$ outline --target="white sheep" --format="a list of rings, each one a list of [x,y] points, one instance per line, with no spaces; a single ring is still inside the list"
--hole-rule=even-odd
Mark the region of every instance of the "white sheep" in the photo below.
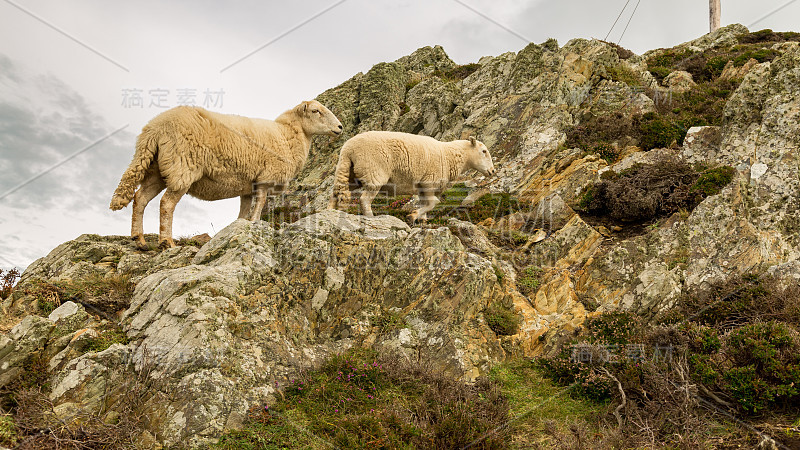
[[[216,113],[198,107],[180,106],[159,114],[144,127],[136,142],[136,149],[132,162],[124,174],[112,198],[110,208],[115,211],[123,208],[133,199],[131,235],[143,249],[146,245],[143,234],[143,216],[146,205],[166,187],[166,191],[161,200],[159,246],[175,247],[172,237],[172,219],[175,206],[183,195],[188,194],[203,200],[216,200],[241,196],[239,218],[259,219],[268,195],[276,195],[281,193],[306,162],[313,135],[339,135],[342,131],[342,125],[332,112],[316,101],[306,101],[280,115],[275,121]]]
[[[360,202],[362,213],[369,217],[373,216],[371,204],[378,191],[385,191],[392,195],[419,195],[421,207],[408,215],[411,221],[426,220],[426,214],[439,203],[441,194],[466,170],[475,169],[487,176],[494,175],[494,167],[491,156],[486,146],[472,137],[468,140],[457,140],[449,142],[442,142],[430,137],[398,132],[370,131],[354,136],[343,145],[336,170],[333,191],[329,208],[336,209],[341,205],[348,205],[351,188],[361,187]]]

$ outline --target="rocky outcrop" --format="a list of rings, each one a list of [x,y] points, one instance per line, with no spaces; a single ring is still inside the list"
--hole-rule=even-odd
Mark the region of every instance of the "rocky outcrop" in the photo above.
[[[152,424],[152,433],[165,444],[188,443],[195,446],[210,442],[224,430],[241,424],[251,404],[270,404],[277,389],[297,373],[351,347],[368,347],[384,352],[398,352],[461,378],[472,380],[508,354],[482,314],[491,304],[511,305],[522,300],[513,288],[500,282],[493,261],[469,251],[448,228],[414,229],[390,215],[371,219],[328,210],[277,230],[263,222],[235,221],[199,249],[184,247],[153,254],[135,250],[126,238],[84,235],[59,247],[33,265],[18,289],[22,292],[37,279],[54,282],[75,273],[134,274],[138,280],[129,307],[120,313],[119,325],[130,343],[116,344],[99,351],[80,342],[97,337],[102,324],[79,304],[67,301],[46,318],[27,316],[0,344],[0,380],[5,384],[17,375],[26,359],[45,354],[53,371],[50,395],[57,413],[72,414],[77,410],[100,410],[100,405],[114,404],[115,386],[128,375],[144,373],[161,382],[161,392],[181,392],[178,399],[151,404],[152,414],[164,420]],[[20,308],[34,301],[23,294],[16,299]],[[104,266],[103,259],[114,254],[118,263]],[[74,259],[78,255],[93,254],[96,261]]]

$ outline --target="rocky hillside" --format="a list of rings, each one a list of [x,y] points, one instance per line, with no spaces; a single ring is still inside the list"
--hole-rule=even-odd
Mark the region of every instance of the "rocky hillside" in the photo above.
[[[795,33],[750,32],[737,24],[678,46],[637,55],[605,41],[575,39],[562,46],[553,40],[463,66],[455,65],[441,47],[425,47],[395,62],[381,63],[317,97],[343,121],[345,137],[335,142],[316,141],[308,163],[293,186],[292,200],[303,203],[303,218],[283,224],[237,220],[211,239],[185,240],[174,249],[140,251],[125,237],[85,235],[63,244],[27,268],[13,292],[3,303],[5,335],[0,337],[0,387],[7,393],[38,385],[45,389],[37,406],[53,424],[128,423],[119,418],[139,414],[126,430],[143,445],[211,445],[227,430],[241,428],[251,407],[275,403],[289,379],[352,347],[399,354],[461,380],[474,381],[502,360],[554,354],[563,340],[603,313],[622,309],[649,320],[669,310],[684,293],[739,275],[770,274],[779,285],[796,285],[799,279],[800,137],[800,40]],[[466,182],[463,202],[438,211],[439,224],[414,227],[390,215],[372,219],[325,210],[339,148],[347,137],[374,129],[407,131],[449,140],[475,135],[492,150],[498,175]],[[33,414],[26,409],[16,415],[19,422]]]
[[[542,330],[578,326],[590,312],[621,308],[652,315],[689,288],[740,274],[769,271],[790,283],[800,279],[798,225],[800,175],[796,156],[800,137],[798,130],[800,38],[796,33],[750,32],[742,25],[732,25],[674,48],[654,50],[641,56],[604,41],[576,39],[561,47],[553,40],[463,66],[453,64],[441,47],[423,48],[392,63],[381,63],[317,97],[341,117],[346,137],[368,130],[387,129],[428,135],[444,140],[478,136],[492,151],[499,171],[496,177],[480,180],[468,200],[487,192],[508,192],[523,201],[523,214],[496,224],[482,223],[490,231],[546,230],[546,239],[536,239],[536,232],[517,237],[530,243],[511,250],[518,270],[532,264],[544,269],[539,292],[515,306],[525,317],[518,344],[534,349]],[[652,163],[672,156],[705,168],[703,181],[722,181],[714,169],[729,167],[736,170],[731,182],[705,199],[678,205],[672,214],[618,214],[608,222],[609,212],[586,207],[587,191],[603,178],[611,178],[637,164]],[[321,144],[295,184],[299,193],[310,197],[312,210],[325,207],[332,182],[332,175],[341,142]]]

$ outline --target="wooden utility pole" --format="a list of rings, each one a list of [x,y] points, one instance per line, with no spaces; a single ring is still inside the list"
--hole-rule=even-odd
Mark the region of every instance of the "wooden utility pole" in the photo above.
[[[710,22],[710,30],[711,32],[715,31],[720,28],[721,16],[721,11],[720,0],[709,0]]]

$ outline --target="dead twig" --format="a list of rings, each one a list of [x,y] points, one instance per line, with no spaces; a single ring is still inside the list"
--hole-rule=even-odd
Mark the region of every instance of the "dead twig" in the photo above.
[[[622,428],[623,424],[623,420],[620,411],[625,408],[626,404],[626,395],[622,386],[621,382],[604,367],[601,367],[601,369],[605,375],[612,379],[617,385],[619,391],[621,395],[621,403],[615,409],[613,413],[617,420],[619,428]]]

